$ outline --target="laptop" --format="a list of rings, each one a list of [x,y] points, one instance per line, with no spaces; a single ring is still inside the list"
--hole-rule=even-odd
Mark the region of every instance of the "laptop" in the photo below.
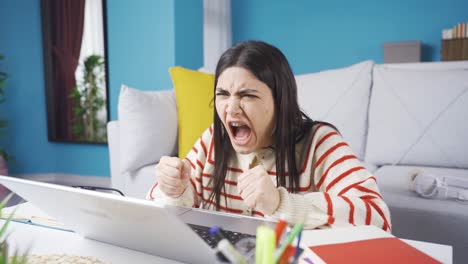
[[[197,228],[204,227],[219,226],[236,234],[255,235],[257,226],[263,224],[271,226],[275,223],[265,219],[190,208],[165,206],[159,203],[111,194],[27,180],[4,176],[0,176],[0,183],[23,198],[58,220],[77,233],[87,238],[179,261],[190,263],[214,263],[216,259],[216,251],[189,226]]]

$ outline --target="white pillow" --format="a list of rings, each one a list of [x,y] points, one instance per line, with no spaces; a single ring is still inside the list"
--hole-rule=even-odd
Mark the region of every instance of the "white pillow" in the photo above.
[[[366,61],[344,68],[324,71],[316,73],[295,76],[298,88],[298,100],[301,108],[306,113],[314,120],[325,121],[335,125],[354,151],[358,157],[362,160],[364,156],[367,128],[367,116],[372,76],[373,61]]]
[[[175,98],[173,90],[161,91],[143,91],[127,87],[126,85],[122,85],[119,97],[118,110],[118,115],[120,131],[120,170],[122,174],[134,171],[146,165],[156,163],[164,155],[172,155],[176,153],[177,147],[177,114]]]
[[[453,70],[428,70],[392,69],[381,65],[374,67],[374,81],[369,112],[369,125],[366,155],[366,161],[380,165],[387,164],[418,165],[446,167],[468,168],[468,124],[466,120],[468,116],[468,71],[463,69]]]

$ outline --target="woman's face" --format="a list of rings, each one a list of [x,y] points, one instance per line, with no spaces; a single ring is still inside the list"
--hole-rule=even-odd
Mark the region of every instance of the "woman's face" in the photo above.
[[[215,93],[216,99],[216,111],[224,126],[229,135],[234,150],[239,153],[247,154],[269,146],[272,144],[274,129],[274,101],[271,91],[267,85],[259,80],[249,71],[240,67],[230,67],[223,71],[219,77]]]

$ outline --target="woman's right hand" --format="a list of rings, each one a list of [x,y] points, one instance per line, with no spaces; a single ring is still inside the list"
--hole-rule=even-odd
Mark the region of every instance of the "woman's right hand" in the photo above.
[[[170,197],[175,198],[180,197],[187,187],[190,176],[191,168],[190,163],[186,160],[182,160],[176,157],[163,156],[160,160],[156,167],[156,172],[157,180],[159,185],[159,189],[166,195]]]

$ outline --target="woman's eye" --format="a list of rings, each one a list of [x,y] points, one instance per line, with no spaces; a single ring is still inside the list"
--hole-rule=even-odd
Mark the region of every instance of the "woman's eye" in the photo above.
[[[251,98],[257,98],[257,96],[250,94],[245,94],[240,97]]]
[[[224,92],[218,92],[217,91],[216,96],[225,96],[228,94]]]

